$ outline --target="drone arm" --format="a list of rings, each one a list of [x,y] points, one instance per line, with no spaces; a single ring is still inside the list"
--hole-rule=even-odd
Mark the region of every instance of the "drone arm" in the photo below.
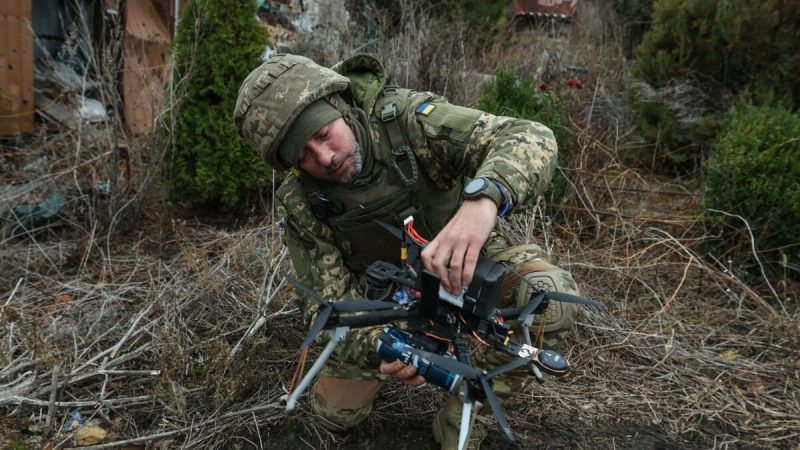
[[[287,412],[292,411],[295,407],[297,401],[307,388],[311,382],[317,375],[330,357],[335,347],[348,333],[350,327],[338,327],[334,329],[332,337],[309,371],[305,375],[297,387],[288,397],[286,407]]]
[[[412,312],[401,309],[395,309],[359,315],[347,316],[337,316],[331,319],[325,327],[327,329],[334,329],[339,327],[358,328],[387,324],[391,322],[410,319],[418,316],[417,312]]]

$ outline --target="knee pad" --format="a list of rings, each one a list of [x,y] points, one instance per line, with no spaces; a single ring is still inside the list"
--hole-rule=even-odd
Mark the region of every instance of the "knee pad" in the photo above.
[[[519,280],[515,299],[516,306],[521,307],[527,304],[535,290],[553,291],[579,295],[577,286],[569,272],[547,263],[533,263],[524,265],[519,268],[519,272],[529,283]],[[576,305],[571,303],[564,303],[551,300],[543,318],[540,314],[535,317],[534,324],[543,323],[545,334],[569,329],[573,322],[576,311]]]
[[[554,291],[579,295],[577,286],[569,272],[559,268],[543,260],[521,263],[515,265],[516,274],[511,273],[507,274],[503,284],[502,302],[507,306],[523,307],[529,302],[534,291],[539,290]],[[566,332],[572,324],[577,309],[575,304],[551,301],[543,317],[536,315],[534,322],[537,326],[543,322],[545,333]],[[524,280],[520,280],[519,276],[523,276]]]

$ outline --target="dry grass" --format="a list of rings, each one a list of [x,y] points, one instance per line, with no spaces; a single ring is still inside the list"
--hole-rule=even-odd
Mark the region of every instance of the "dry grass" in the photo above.
[[[255,214],[246,225],[210,224],[184,218],[162,199],[153,180],[159,158],[149,153],[154,142],[132,139],[113,125],[67,132],[50,125],[27,141],[4,145],[18,154],[14,174],[37,186],[67,191],[67,215],[48,225],[4,235],[0,251],[0,403],[6,415],[0,422],[0,432],[36,447],[50,442],[59,448],[71,448],[76,430],[62,430],[67,417],[74,409],[109,432],[105,443],[83,448],[233,448],[357,448],[385,430],[425,429],[445,394],[434,389],[408,390],[391,384],[363,430],[349,434],[333,434],[319,427],[303,401],[298,412],[287,416],[279,403],[291,377],[304,326],[281,274],[290,267],[273,214]],[[797,448],[800,443],[800,334],[797,285],[782,277],[754,277],[728,262],[724,238],[707,225],[710,213],[701,210],[697,183],[658,179],[621,163],[634,142],[619,97],[628,68],[612,48],[539,41],[522,35],[472,48],[466,30],[433,26],[414,2],[401,2],[407,16],[402,33],[375,32],[383,47],[398,55],[384,58],[393,78],[446,94],[456,103],[471,104],[482,87],[472,76],[506,66],[545,78],[557,76],[562,65],[585,64],[591,68],[586,90],[573,110],[575,147],[569,167],[567,198],[557,205],[540,205],[509,220],[504,227],[515,242],[537,242],[550,250],[561,266],[573,272],[585,294],[608,305],[606,311],[583,310],[568,355],[576,374],[569,382],[530,387],[510,410],[512,427],[525,447],[572,448],[643,448],[635,436],[647,432],[666,448]],[[97,182],[108,180],[121,167],[113,156],[120,142],[127,147],[132,169],[112,199],[97,192]],[[48,176],[20,170],[33,155],[48,155]],[[2,198],[3,204],[16,204],[33,193],[11,193]],[[525,56],[545,53],[551,56],[543,63]],[[427,73],[419,67],[441,67]]]
[[[531,234],[531,227],[537,228],[565,267],[575,275],[585,293],[610,307],[605,311],[586,310],[578,326],[580,334],[568,358],[578,369],[574,382],[535,392],[526,420],[532,423],[553,411],[589,423],[621,420],[655,426],[672,436],[703,442],[700,448],[795,448],[800,440],[800,401],[797,375],[800,370],[800,336],[797,285],[787,280],[747,279],[719,255],[707,251],[718,238],[706,230],[697,192],[614,167],[613,161],[606,166],[568,171],[573,189],[566,204],[557,206],[566,221],[544,226],[542,218],[517,220],[509,227],[520,240]],[[582,151],[595,151],[589,146]]]
[[[290,377],[302,332],[299,313],[288,299],[282,273],[289,265],[274,222],[269,216],[236,230],[177,219],[158,222],[158,215],[146,215],[139,223],[142,232],[116,236],[104,245],[88,243],[92,234],[50,231],[4,240],[0,285],[2,289],[0,401],[10,417],[30,419],[35,435],[25,435],[29,442],[48,440],[69,448],[71,433],[59,432],[69,412],[76,409],[114,433],[106,448],[150,441],[168,442],[169,446],[224,448],[236,442],[254,446],[286,441],[287,431],[310,445],[348,448],[353,439],[319,429],[306,409],[287,418],[279,403]],[[507,223],[507,231],[516,241],[546,244],[563,266],[574,273],[586,295],[605,302],[607,311],[585,310],[568,356],[577,375],[569,383],[549,383],[526,392],[512,411],[512,427],[532,446],[542,438],[529,432],[546,423],[623,424],[656,429],[667,442],[701,442],[700,448],[795,448],[800,427],[797,291],[781,280],[745,280],[722,259],[703,250],[715,236],[709,235],[698,212],[696,191],[622,169],[610,157],[606,165],[568,170],[571,190],[552,218],[535,208]],[[438,403],[428,401],[432,393],[394,388],[384,394],[369,427],[430,417]],[[577,160],[597,151],[598,142],[587,141]]]

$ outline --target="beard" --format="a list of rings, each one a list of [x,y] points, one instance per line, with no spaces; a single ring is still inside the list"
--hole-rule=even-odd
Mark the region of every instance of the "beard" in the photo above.
[[[337,175],[330,175],[328,179],[330,181],[343,184],[350,183],[356,176],[360,174],[363,168],[363,158],[361,150],[361,147],[352,135],[351,135],[347,153],[344,156],[341,164],[348,164],[348,159],[352,159],[351,166],[347,171]],[[334,171],[338,170],[338,166]]]

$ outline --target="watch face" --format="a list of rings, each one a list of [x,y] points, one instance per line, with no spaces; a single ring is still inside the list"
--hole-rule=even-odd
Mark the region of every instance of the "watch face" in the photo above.
[[[487,181],[482,178],[478,178],[471,181],[465,186],[464,191],[464,195],[473,195],[481,191],[485,188]]]

